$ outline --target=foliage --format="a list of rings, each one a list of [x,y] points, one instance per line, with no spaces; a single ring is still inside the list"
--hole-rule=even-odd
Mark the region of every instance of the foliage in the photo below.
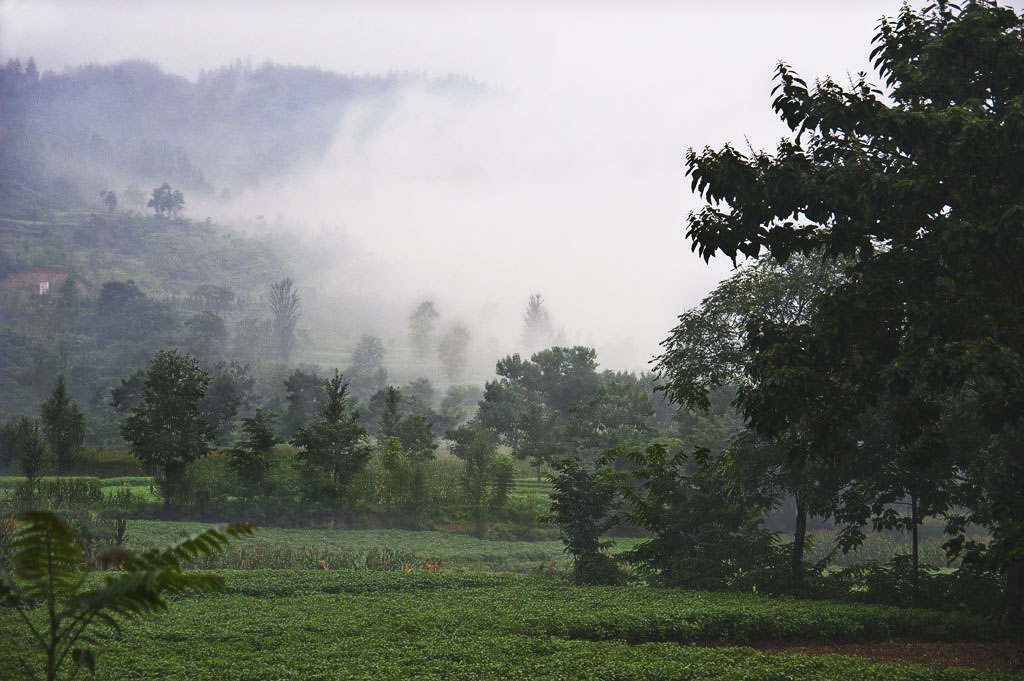
[[[103,344],[122,342],[141,342],[168,333],[175,325],[175,316],[169,307],[148,297],[133,280],[125,281],[108,281],[102,285],[95,306],[94,333]]]
[[[424,400],[422,393],[424,386],[429,389],[429,381],[424,380],[428,385],[412,384],[405,391],[395,386],[388,386],[374,393],[367,405],[364,422],[369,431],[375,435],[379,444],[391,437],[397,437],[401,442],[404,451],[411,461],[423,461],[432,459],[438,444],[432,421],[437,420],[437,415],[430,406],[429,398]]]
[[[511,457],[505,454],[498,454],[494,459],[492,465],[493,489],[491,500],[492,507],[499,509],[507,505],[514,486],[515,464]]]
[[[226,347],[228,336],[227,327],[223,318],[211,310],[204,310],[188,318],[184,323],[188,331],[188,337],[186,341],[191,354],[197,357],[204,366],[210,366],[223,356]]]
[[[112,212],[116,209],[118,201],[116,193],[109,190],[104,190],[99,193],[102,202],[107,209],[107,210]]]
[[[776,536],[758,526],[765,506],[763,499],[745,493],[742,485],[725,473],[729,463],[724,457],[714,457],[706,450],[699,449],[691,456],[682,451],[670,455],[666,445],[656,443],[641,451],[628,452],[627,457],[636,467],[621,483],[618,490],[626,503],[625,520],[654,536],[641,542],[627,554],[627,559],[653,574],[661,582],[670,585],[707,589],[726,588],[748,572],[771,567],[777,562]],[[613,461],[618,452],[610,452],[608,462]]]
[[[348,529],[343,532],[314,528],[263,527],[258,534],[243,545],[228,547],[223,554],[207,559],[202,565],[219,569],[322,569],[317,561],[322,558],[332,559],[329,564],[338,568],[363,569],[357,563],[372,553],[415,556],[414,562],[421,566],[428,560],[443,561],[444,573],[478,574],[482,572],[495,573],[506,571],[528,573],[542,563],[563,553],[561,545],[555,538],[540,540],[482,539],[467,533],[435,530],[414,530],[392,529],[382,530]],[[192,522],[133,520],[132,525],[132,547],[160,546],[202,529],[203,523]]]
[[[448,380],[454,382],[458,380],[464,371],[467,361],[467,354],[471,335],[468,329],[461,325],[456,325],[449,328],[440,339],[438,345],[438,356],[441,362],[444,373]]]
[[[301,301],[297,291],[293,290],[294,282],[289,277],[270,285],[269,303],[272,317],[271,321],[274,334],[277,343],[278,355],[283,363],[287,363],[294,352],[296,341],[296,327],[300,315]]]
[[[15,420],[4,424],[3,429],[3,439],[8,458],[16,463],[30,483],[40,474],[44,461],[46,451],[44,441],[37,421],[26,416],[22,416]]]
[[[154,189],[151,197],[147,203],[147,207],[152,208],[158,218],[177,218],[179,214],[184,208],[185,202],[184,197],[181,191],[172,189],[168,183],[164,183],[159,187]]]
[[[229,363],[221,361],[216,363],[210,370],[210,381],[205,395],[199,400],[198,407],[203,418],[213,431],[215,442],[222,444],[227,442],[235,423],[235,418],[239,411],[247,410],[255,380],[249,373],[249,365],[243,366],[233,361]]]
[[[478,417],[481,423],[496,431],[517,458],[531,458],[538,469],[538,479],[541,466],[561,456],[567,447],[566,425],[575,417],[576,422],[572,434],[572,446],[576,449],[597,449],[599,439],[603,445],[603,434],[620,424],[611,424],[610,413],[604,409],[613,403],[603,400],[602,384],[605,378],[614,382],[614,375],[605,377],[597,373],[596,351],[591,348],[576,346],[550,348],[536,353],[528,360],[524,360],[517,354],[500,359],[496,365],[497,380],[486,383],[484,397],[478,408]]]
[[[285,380],[286,399],[287,405],[282,421],[282,425],[280,434],[283,439],[288,439],[311,422],[325,401],[324,381],[315,371],[307,372],[297,368]]]
[[[209,378],[192,356],[178,354],[176,350],[157,352],[147,373],[140,402],[132,408],[121,429],[122,435],[131,447],[132,454],[141,462],[158,470],[160,474],[158,481],[166,510],[182,493],[181,485],[188,464],[208,452],[213,431],[200,415],[198,401],[206,394]]]
[[[474,523],[474,531],[479,538],[486,534],[489,510],[493,503],[495,464],[497,445],[497,438],[493,432],[477,423],[471,422],[447,433],[453,444],[451,450],[454,455],[463,460],[464,466],[461,481],[466,506]]]
[[[366,400],[377,391],[387,388],[387,371],[383,364],[386,351],[382,340],[376,336],[364,334],[353,349],[351,366],[346,372],[353,395],[360,399]]]
[[[438,445],[438,441],[432,424],[427,418],[421,415],[413,414],[402,419],[398,424],[396,431],[397,436],[411,461],[426,461],[434,458],[434,453]]]
[[[272,464],[271,455],[275,446],[279,441],[273,427],[275,416],[258,408],[253,416],[242,419],[241,426],[246,438],[237,443],[231,451],[231,467],[237,474],[242,487],[242,495],[250,499],[259,495],[263,490],[267,473]]]
[[[607,553],[612,542],[602,538],[620,520],[618,516],[619,500],[618,485],[610,469],[604,467],[595,471],[586,469],[576,457],[570,457],[553,464],[554,472],[549,475],[552,485],[550,512],[541,521],[556,524],[566,552],[573,557],[575,583],[580,584],[614,584],[623,578],[614,561]]]
[[[138,404],[145,386],[145,370],[138,369],[125,378],[120,378],[120,384],[110,389],[110,405],[119,412],[128,411]]]
[[[710,204],[690,217],[688,234],[702,257],[770,254],[783,262],[794,253],[824,252],[828,257],[852,259],[850,278],[821,299],[811,320],[786,326],[765,325],[753,336],[752,388],[741,390],[740,403],[755,429],[773,436],[794,425],[808,436],[808,450],[855,454],[856,429],[866,411],[887,396],[900,405],[898,420],[903,439],[911,444],[941,432],[942,403],[957,399],[984,424],[985,437],[958,451],[960,469],[975,492],[966,503],[974,519],[992,529],[991,561],[1007,571],[1007,615],[1019,618],[1024,601],[1023,508],[1018,491],[1024,484],[1018,435],[1024,395],[1024,327],[1019,323],[1022,300],[1021,184],[1024,179],[1024,79],[1024,20],[1013,9],[979,1],[959,8],[941,2],[918,12],[906,4],[895,18],[881,22],[871,55],[886,88],[880,91],[862,74],[847,90],[828,78],[810,87],[787,64],[778,65],[773,107],[792,132],[774,154],[743,155],[731,147],[687,153],[687,169],[694,187]],[[1004,450],[990,448],[992,440],[1006,437],[1015,443]]]
[[[813,311],[816,299],[842,280],[842,263],[833,262],[816,254],[805,256],[795,254],[784,262],[762,258],[738,269],[722,282],[695,308],[680,315],[678,324],[662,344],[664,351],[656,360],[659,377],[664,380],[663,388],[677,405],[707,410],[711,406],[709,396],[714,390],[727,385],[740,385],[748,380],[747,373],[751,350],[747,338],[763,323],[786,325],[805,322]]]
[[[40,407],[40,416],[43,434],[56,460],[58,476],[68,474],[81,449],[85,436],[85,421],[83,412],[71,399],[66,390],[63,373],[57,378],[50,396]]]
[[[925,566],[918,570],[910,554],[896,555],[885,565],[874,561],[833,571],[818,579],[814,587],[831,598],[908,607],[926,604],[931,609],[966,612],[989,617],[995,615],[993,604],[998,603],[1001,585],[999,575],[993,572],[981,572],[968,565],[953,571],[944,571]]]
[[[100,587],[88,588],[74,532],[55,514],[48,511],[27,511],[18,516],[19,525],[12,544],[12,573],[0,580],[0,599],[16,609],[35,649],[46,656],[42,674],[36,674],[31,660],[19,659],[28,678],[56,680],[62,669],[70,669],[69,678],[74,678],[84,666],[92,674],[97,657],[91,645],[96,641],[89,633],[95,621],[118,629],[118,619],[125,619],[166,609],[164,594],[192,590],[212,590],[222,587],[222,579],[214,575],[182,572],[183,562],[219,551],[231,538],[251,534],[252,525],[232,525],[220,530],[208,530],[163,550],[152,549],[136,555],[121,549],[108,557],[123,572],[106,576]],[[43,603],[45,622],[39,623],[32,610],[35,603]]]
[[[978,671],[876,663],[847,656],[769,655],[739,645],[755,641],[879,642],[914,640],[991,640],[1000,634],[992,625],[978,618],[900,609],[768,598],[747,594],[714,594],[655,588],[576,587],[556,580],[477,575],[429,574],[426,570],[357,572],[321,569],[300,571],[253,570],[227,573],[225,593],[180,601],[160,620],[138,620],[125,627],[116,647],[105,653],[105,667],[112,679],[158,679],[208,676],[233,681],[250,678],[254,664],[265,678],[372,678],[387,681],[421,677],[458,679],[635,679],[646,681],[771,678],[816,681],[855,678],[873,681],[983,681],[996,677]],[[0,649],[0,668],[15,656],[13,651]],[[317,635],[318,646],[306,646],[311,632]],[[10,632],[0,614],[0,636]]]
[[[662,344],[665,350],[656,360],[662,389],[681,407],[709,412],[712,407],[711,398],[716,391],[751,388],[752,380],[748,373],[752,352],[750,337],[764,324],[784,326],[806,322],[814,312],[818,299],[843,280],[843,262],[834,262],[815,253],[808,256],[794,254],[784,264],[771,258],[763,258],[737,270],[702,301],[700,306],[681,315],[678,324]],[[769,494],[793,495],[796,508],[791,566],[794,578],[799,578],[804,568],[804,551],[808,515],[827,516],[834,511],[832,504],[836,484],[841,484],[826,466],[810,464],[802,445],[802,433],[796,428],[791,428],[771,438],[759,438],[750,433],[739,436],[729,449],[736,466],[748,469],[748,477]],[[749,474],[755,468],[760,474]]]
[[[522,343],[528,352],[536,351],[550,343],[553,335],[553,331],[549,312],[540,294],[534,294],[530,296],[524,316],[524,322]]]
[[[100,482],[96,479],[70,477],[72,478],[43,478],[21,482],[14,490],[14,505],[17,510],[28,510],[32,508],[44,508],[63,511],[80,511],[101,506],[104,500]]]
[[[402,397],[400,389],[394,386],[389,386],[375,393],[374,397],[383,396],[382,406],[377,437],[379,442],[383,442],[388,438],[395,436],[400,419],[399,408]]]
[[[588,398],[571,406],[564,431],[565,445],[587,460],[596,460],[601,454],[615,447],[642,448],[651,442],[658,434],[653,396],[652,376],[642,374],[638,376],[630,372],[616,372],[608,370],[598,374],[598,387]],[[557,447],[552,453],[552,458],[557,458],[559,454]]]
[[[335,375],[323,384],[327,399],[320,409],[317,419],[297,432],[292,439],[292,444],[302,449],[296,456],[301,470],[303,481],[303,493],[310,501],[323,504],[334,513],[341,509],[346,489],[356,474],[361,471],[369,459],[372,451],[366,440],[366,430],[359,424],[359,414],[353,407],[347,393],[348,385],[336,370]]]
[[[432,301],[427,300],[420,303],[410,317],[409,322],[409,331],[412,345],[417,358],[424,359],[428,356],[432,343],[435,323],[439,316]]]

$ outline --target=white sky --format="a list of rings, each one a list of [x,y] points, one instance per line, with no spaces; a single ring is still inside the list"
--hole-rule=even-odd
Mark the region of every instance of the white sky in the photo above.
[[[0,59],[34,57],[41,70],[142,58],[189,78],[240,59],[315,66],[344,73],[382,73],[393,70],[465,74],[500,92],[464,110],[415,93],[384,127],[388,133],[371,142],[356,140],[359,111],[339,124],[337,139],[322,164],[248,201],[254,213],[289,217],[298,205],[305,224],[339,224],[391,272],[401,272],[392,295],[410,305],[428,295],[474,324],[473,310],[501,316],[516,330],[529,293],[543,292],[555,322],[577,340],[597,345],[603,367],[642,369],[683,310],[694,305],[728,272],[728,262],[707,266],[691,253],[684,232],[686,214],[697,206],[682,166],[685,149],[726,144],[772,148],[785,130],[769,110],[776,62],[786,61],[808,80],[828,75],[842,83],[869,67],[870,40],[881,16],[899,11],[898,1],[662,2],[362,2],[196,1],[0,1]]]

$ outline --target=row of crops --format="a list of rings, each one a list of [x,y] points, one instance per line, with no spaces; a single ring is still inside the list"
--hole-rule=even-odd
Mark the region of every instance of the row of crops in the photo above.
[[[860,605],[842,605],[735,594],[711,594],[652,588],[575,587],[561,581],[487,575],[449,575],[420,572],[264,571],[226,571],[227,589],[221,594],[177,599],[165,615],[128,623],[119,633],[108,631],[100,636],[102,678],[115,679],[441,679],[823,679],[994,679],[999,677],[972,670],[943,670],[873,663],[850,657],[809,657],[797,654],[767,655],[748,648],[704,644],[775,640],[853,641],[994,639],[1002,634],[990,623],[969,616]],[[18,624],[9,612],[0,612],[0,639],[18,643]],[[0,669],[12,670],[19,645],[0,647]]]

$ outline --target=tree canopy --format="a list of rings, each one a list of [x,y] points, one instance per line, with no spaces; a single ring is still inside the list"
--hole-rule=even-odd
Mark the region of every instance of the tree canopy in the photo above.
[[[183,194],[180,190],[173,190],[167,182],[158,187],[153,190],[151,198],[147,203],[147,207],[152,208],[158,218],[176,218],[184,208],[185,202]]]
[[[145,377],[145,386],[138,404],[134,406],[121,428],[122,435],[129,444],[132,452],[140,461],[157,469],[160,473],[158,480],[166,507],[180,495],[186,466],[194,460],[207,454],[213,437],[213,431],[200,414],[198,402],[206,394],[209,378],[192,356],[178,354],[175,349],[157,353]]]
[[[762,323],[750,336],[749,383],[740,389],[739,403],[755,429],[772,436],[796,425],[807,435],[809,451],[856,452],[856,430],[870,408],[892,397],[900,440],[907,445],[939,433],[947,399],[955,399],[985,424],[987,436],[964,451],[963,469],[986,494],[976,497],[975,519],[986,523],[995,537],[989,553],[1008,571],[1008,580],[1020,580],[1024,506],[1019,494],[1005,491],[1024,487],[1024,466],[1017,436],[1024,407],[1024,273],[1019,266],[1024,250],[1020,235],[1024,207],[1024,21],[1014,10],[989,2],[973,2],[960,9],[943,2],[919,12],[905,5],[897,17],[881,21],[871,54],[886,89],[874,86],[863,73],[848,89],[827,78],[809,86],[788,64],[778,65],[773,108],[793,133],[772,153],[746,155],[729,146],[686,154],[687,173],[707,205],[689,218],[688,234],[700,256],[757,257],[765,251],[784,263],[791,255],[818,253],[852,260],[848,279],[823,295],[812,318],[796,324]],[[1012,611],[1020,614],[1020,593]]]

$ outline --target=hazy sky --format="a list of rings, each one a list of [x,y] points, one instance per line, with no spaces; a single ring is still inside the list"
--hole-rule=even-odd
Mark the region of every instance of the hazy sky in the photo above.
[[[41,70],[142,58],[189,78],[240,59],[315,66],[344,73],[381,73],[393,70],[465,74],[496,90],[468,107],[412,91],[372,141],[358,137],[360,110],[339,121],[336,139],[322,162],[245,201],[250,212],[302,220],[330,252],[332,230],[342,229],[373,256],[374,269],[389,271],[395,300],[411,303],[428,296],[474,323],[485,315],[517,330],[529,293],[543,293],[554,320],[573,340],[598,345],[603,367],[642,369],[683,310],[696,304],[730,268],[725,261],[708,266],[692,254],[684,235],[685,215],[697,206],[682,168],[685,149],[724,144],[773,148],[784,130],[770,110],[772,75],[778,60],[786,61],[808,80],[828,75],[844,84],[868,67],[869,42],[881,16],[899,11],[898,1],[680,2],[232,2],[200,1],[60,2],[0,1],[0,59],[34,56]]]

